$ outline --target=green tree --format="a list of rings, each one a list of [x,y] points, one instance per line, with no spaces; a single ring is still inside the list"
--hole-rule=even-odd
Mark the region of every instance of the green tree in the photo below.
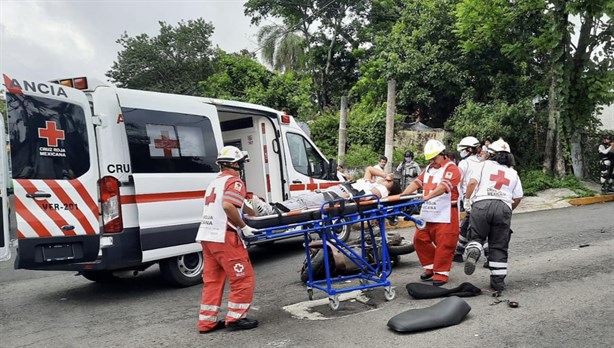
[[[118,58],[106,74],[112,81],[123,87],[173,93],[190,94],[196,93],[198,89],[198,82],[206,79],[214,71],[215,50],[212,46],[210,38],[214,30],[213,25],[201,19],[182,21],[175,27],[160,21],[160,32],[157,36],[151,37],[144,33],[131,38],[125,31],[117,42],[122,46],[122,50],[118,53]]]
[[[301,32],[300,37],[305,40],[306,70],[311,76],[313,85],[316,90],[317,103],[321,112],[341,95],[337,93],[345,93],[349,87],[356,79],[356,69],[346,63],[351,62],[352,50],[358,47],[360,43],[356,36],[357,28],[364,24],[360,19],[361,14],[368,8],[365,1],[343,0],[334,1],[326,0],[301,0],[291,1],[269,0],[248,0],[245,5],[245,14],[252,17],[252,24],[259,24],[262,20],[272,18],[281,20],[287,29],[275,29],[279,33],[261,36],[268,39],[262,47],[267,50],[267,55],[271,54],[272,41],[279,42],[280,35],[286,33]],[[264,29],[264,34],[274,32],[274,30]]]
[[[397,98],[396,105],[399,113],[412,116],[435,127],[441,127],[460,102],[463,93],[467,87],[467,74],[464,57],[458,46],[458,41],[453,32],[456,19],[452,13],[458,0],[449,0],[435,1],[425,0],[407,1],[393,2],[398,12],[393,24],[385,20],[377,21],[381,28],[373,32],[373,51],[360,67],[362,75],[351,94],[360,96],[365,95],[379,102],[369,90],[385,97],[385,81],[392,79],[397,80]],[[377,1],[380,5],[384,2],[388,3],[391,1]]]
[[[5,129],[5,133],[6,132],[8,131],[8,125],[7,127],[8,121],[7,109],[7,105],[6,101],[3,96],[0,95],[0,114],[2,114],[5,126],[7,129]]]
[[[614,98],[614,69],[613,21],[614,3],[607,0],[584,1],[550,0],[529,0],[520,2],[475,0],[462,0],[457,9],[458,20],[457,29],[466,52],[475,52],[487,47],[496,49],[517,65],[539,73],[533,76],[529,74],[525,76],[537,82],[535,88],[529,89],[536,98],[542,98],[547,101],[548,120],[546,130],[546,141],[544,146],[543,171],[562,177],[569,169],[580,178],[584,173],[582,154],[582,135],[595,129],[595,121],[593,115],[598,105],[611,102]],[[574,27],[570,19],[573,15],[580,20],[577,41],[573,42]]]
[[[292,71],[303,71],[305,68],[306,55],[305,51],[307,44],[305,40],[298,31],[292,31],[292,29],[285,26],[273,25],[265,25],[260,28],[258,32],[258,43],[261,49],[261,56],[264,61],[276,70],[281,72]]]
[[[256,61],[249,52],[235,53],[228,54],[218,49],[215,71],[211,76],[200,82],[202,96],[224,99],[236,100],[265,105],[278,110],[285,110],[293,115],[300,116],[313,113],[313,104],[310,99],[311,85],[309,77],[301,73],[290,72],[283,74],[268,71],[263,65]]]

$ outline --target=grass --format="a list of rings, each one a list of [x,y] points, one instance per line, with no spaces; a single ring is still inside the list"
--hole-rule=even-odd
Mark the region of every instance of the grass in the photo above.
[[[561,179],[556,177],[546,175],[540,170],[530,170],[519,174],[520,175],[525,196],[535,196],[537,192],[553,188],[566,188],[572,191],[581,197],[593,196],[596,192],[586,187],[579,179],[572,175],[568,175]]]

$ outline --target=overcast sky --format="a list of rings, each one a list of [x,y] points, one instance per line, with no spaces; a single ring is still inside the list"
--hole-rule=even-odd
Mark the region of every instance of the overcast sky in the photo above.
[[[14,78],[44,81],[55,78],[87,75],[106,80],[105,72],[109,70],[121,47],[115,42],[125,30],[131,38],[144,32],[153,37],[159,33],[159,20],[175,26],[181,20],[195,19],[201,17],[212,23],[215,29],[212,39],[213,44],[228,52],[237,52],[244,48],[254,51],[257,47],[255,35],[257,28],[250,25],[250,19],[243,14],[243,0],[32,0],[0,0],[0,71]]]

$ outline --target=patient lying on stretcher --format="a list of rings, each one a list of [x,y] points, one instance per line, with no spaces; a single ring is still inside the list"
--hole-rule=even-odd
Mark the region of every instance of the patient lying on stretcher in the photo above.
[[[332,200],[349,198],[355,196],[369,195],[371,194],[381,198],[401,193],[401,188],[399,184],[395,182],[393,174],[387,174],[381,170],[374,167],[367,167],[363,178],[353,183],[347,182],[327,188],[318,192],[312,192],[300,195],[278,203],[268,204],[255,195],[252,201],[252,205],[257,217],[298,210],[303,210],[313,208],[319,208],[324,203]]]

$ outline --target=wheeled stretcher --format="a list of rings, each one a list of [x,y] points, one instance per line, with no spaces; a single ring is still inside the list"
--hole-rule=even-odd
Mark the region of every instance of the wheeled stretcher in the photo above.
[[[339,309],[339,299],[338,294],[348,292],[384,286],[386,300],[392,300],[397,296],[388,278],[393,270],[386,240],[385,219],[402,215],[418,224],[423,223],[410,213],[423,203],[419,195],[396,196],[380,199],[373,194],[345,199],[337,199],[323,203],[320,208],[256,217],[244,217],[247,224],[258,229],[249,241],[260,241],[285,237],[303,235],[305,248],[308,277],[306,284],[309,299],[313,299],[313,288],[327,293],[331,310]],[[323,247],[326,278],[322,280],[314,280],[310,250],[311,234],[317,234],[324,244],[336,248],[360,270],[358,274],[332,277],[330,273],[331,252],[328,247]],[[347,225],[357,224],[361,226],[360,231],[359,248],[349,246],[337,237],[335,230]],[[379,226],[381,241],[381,245],[375,245],[376,238],[373,228],[374,222]],[[348,280],[358,280],[359,285],[341,286],[339,284],[349,284]],[[368,244],[371,240],[373,245]]]

